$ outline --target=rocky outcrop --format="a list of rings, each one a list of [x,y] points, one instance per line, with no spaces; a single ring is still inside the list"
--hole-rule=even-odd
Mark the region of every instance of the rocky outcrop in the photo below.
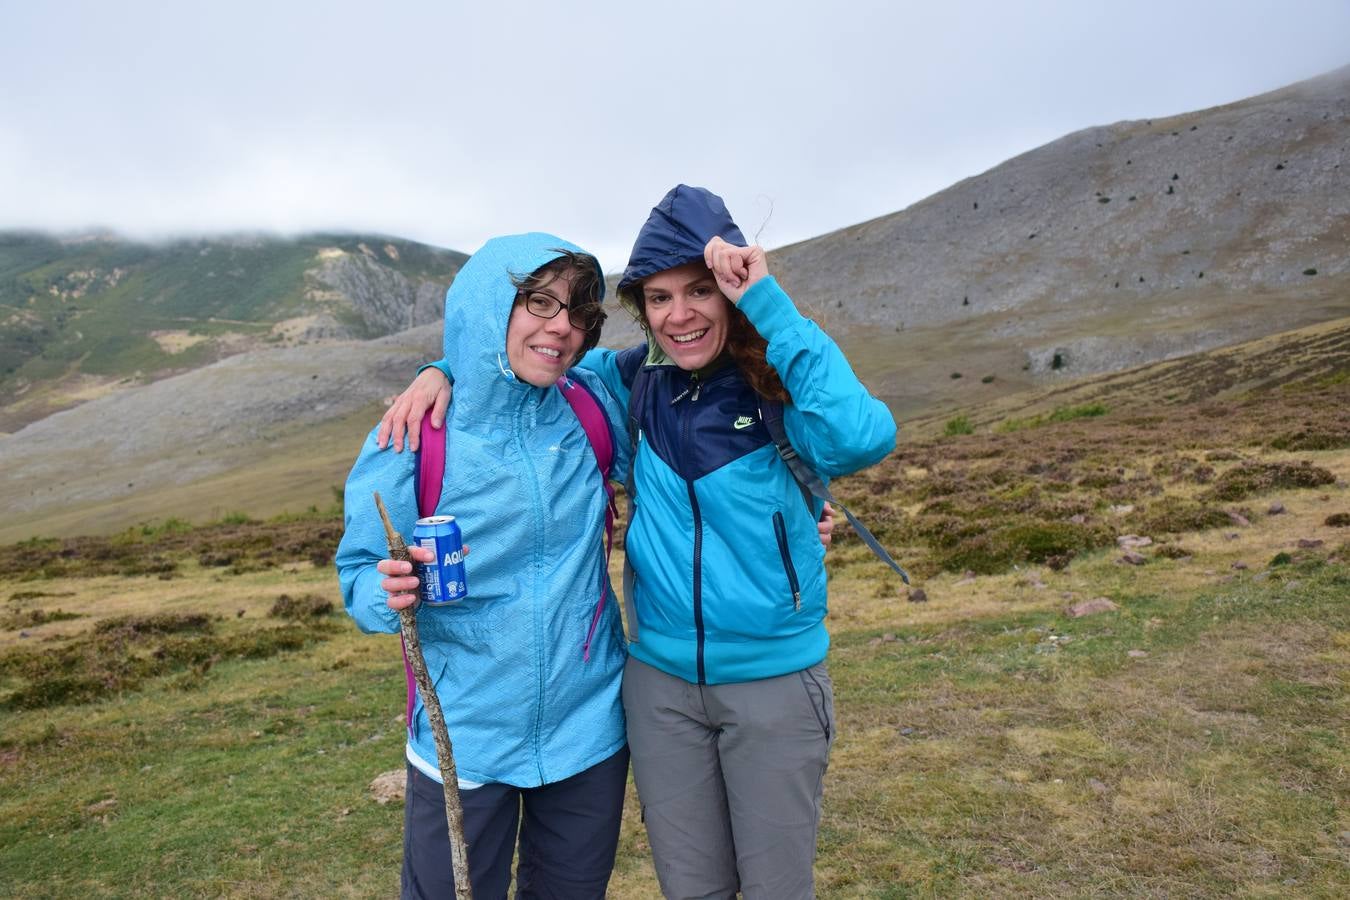
[[[443,315],[444,296],[449,282],[415,280],[362,254],[356,253],[343,253],[325,256],[312,274],[315,280],[332,291],[353,309],[365,329],[364,333],[348,335],[352,337],[369,337],[389,334],[440,320]]]

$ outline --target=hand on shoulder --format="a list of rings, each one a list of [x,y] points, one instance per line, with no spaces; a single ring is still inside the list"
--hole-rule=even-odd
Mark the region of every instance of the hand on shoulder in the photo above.
[[[392,443],[396,453],[402,451],[406,434],[408,448],[414,452],[419,449],[421,421],[429,409],[432,416],[432,425],[437,428],[443,425],[452,394],[451,388],[445,376],[439,369],[432,366],[421,371],[414,380],[394,401],[382,417],[377,434],[377,447],[384,449]]]

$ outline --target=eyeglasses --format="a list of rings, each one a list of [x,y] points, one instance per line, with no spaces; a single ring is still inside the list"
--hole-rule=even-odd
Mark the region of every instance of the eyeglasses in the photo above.
[[[566,309],[570,323],[575,327],[585,331],[590,331],[602,324],[607,315],[599,304],[593,302],[578,304],[574,301],[570,304],[564,303],[552,295],[542,291],[537,291],[523,295],[524,305],[528,312],[537,317],[545,319],[553,319],[561,310]]]

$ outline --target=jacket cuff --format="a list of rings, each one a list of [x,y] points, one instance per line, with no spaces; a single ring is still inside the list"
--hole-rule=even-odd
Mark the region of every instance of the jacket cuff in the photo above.
[[[452,371],[446,359],[441,359],[436,361],[421,365],[417,370],[416,374],[420,375],[426,368],[436,368],[443,374],[452,386],[455,381]]]
[[[772,341],[776,335],[806,320],[795,307],[791,299],[781,288],[771,274],[759,280],[745,292],[737,306],[766,340]]]

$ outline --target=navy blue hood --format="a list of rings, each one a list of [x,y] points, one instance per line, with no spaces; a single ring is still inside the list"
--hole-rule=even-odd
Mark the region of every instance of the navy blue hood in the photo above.
[[[747,242],[728,212],[722,199],[706,189],[680,184],[670,190],[652,211],[636,239],[629,261],[618,286],[620,292],[649,276],[703,258],[704,248],[712,237],[719,236],[733,245],[747,246]]]

